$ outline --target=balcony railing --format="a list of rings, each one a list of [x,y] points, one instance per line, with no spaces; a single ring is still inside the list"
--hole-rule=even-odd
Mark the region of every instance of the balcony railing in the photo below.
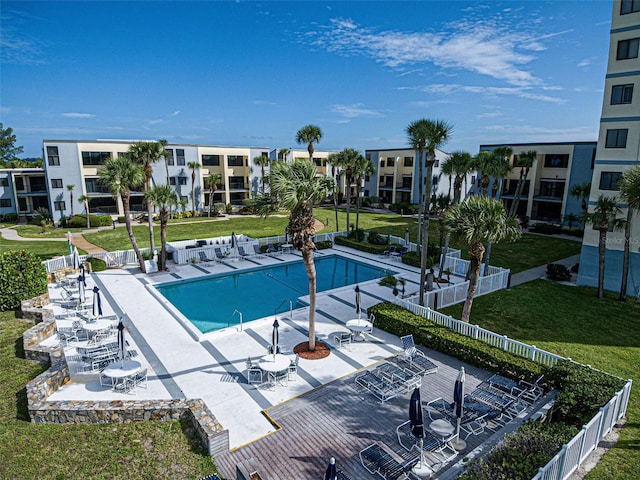
[[[249,189],[247,185],[243,183],[235,183],[230,182],[229,185],[229,189],[232,190],[247,190]]]

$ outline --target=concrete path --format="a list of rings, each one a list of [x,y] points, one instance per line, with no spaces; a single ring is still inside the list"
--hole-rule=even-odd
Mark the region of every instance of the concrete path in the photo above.
[[[533,268],[512,275],[511,280],[511,287],[515,286],[538,279],[546,277],[546,265]],[[580,255],[578,254],[554,262],[552,263],[561,264],[570,269],[574,265],[580,261]]]
[[[90,254],[95,253],[102,253],[107,251],[87,241],[82,235],[85,233],[94,233],[106,229],[110,229],[113,227],[101,227],[94,229],[84,230],[80,233],[74,233],[73,236],[75,245],[80,249],[85,251]],[[67,238],[34,238],[22,237],[14,228],[4,228],[0,230],[0,234],[5,240],[20,241],[36,241],[59,242],[67,242]]]

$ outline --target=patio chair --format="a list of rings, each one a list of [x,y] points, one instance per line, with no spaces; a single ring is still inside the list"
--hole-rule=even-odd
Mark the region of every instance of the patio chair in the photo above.
[[[289,371],[287,367],[287,370],[282,371],[278,372],[269,372],[269,376],[272,383],[274,387],[277,385],[287,386],[289,378]]]
[[[333,338],[334,342],[335,343],[337,348],[341,348],[345,346],[348,346],[349,350],[351,350],[351,346],[352,336],[350,332],[342,332],[335,334]]]
[[[416,460],[403,465],[395,459],[386,451],[381,448],[379,444],[375,443],[360,451],[359,454],[361,463],[366,470],[372,474],[377,474],[386,480],[392,480],[405,479],[409,478],[407,472],[415,464]]]
[[[401,353],[412,367],[414,363],[424,370],[423,375],[437,372],[438,366],[424,355],[425,354],[416,348],[412,334],[401,337],[403,352]]]
[[[144,368],[137,373],[125,379],[125,387],[129,391],[133,391],[138,387],[147,389],[147,370],[148,369]]]
[[[297,378],[297,371],[299,363],[299,358],[300,360],[299,354],[298,353],[293,361],[292,359],[288,369],[288,380],[294,380],[294,382]]]
[[[261,384],[263,380],[262,377],[262,371],[257,365],[253,363],[250,357],[246,360],[247,378],[247,382],[250,384]]]
[[[211,263],[216,261],[213,259],[209,259],[203,251],[199,251],[198,254],[201,262],[204,263]]]
[[[421,386],[421,377],[401,368],[396,364],[389,362],[385,362],[376,367],[373,371],[374,374],[403,393],[407,391]]]
[[[356,384],[376,397],[383,403],[398,396],[398,389],[370,371],[365,372],[356,376],[355,381]]]
[[[264,252],[260,249],[259,245],[255,244],[253,246],[254,252],[256,257],[260,258],[264,258],[266,256]]]
[[[381,256],[389,256],[392,254],[397,253],[397,250],[395,246],[391,246],[386,250],[382,252]]]
[[[238,246],[238,253],[241,259],[245,259],[245,258],[250,256],[250,254],[245,252],[244,247],[240,246]]]
[[[441,397],[427,403],[427,413],[431,421],[438,420],[436,419],[443,418],[453,424],[456,420],[451,404]]]
[[[284,253],[280,249],[275,247],[272,243],[269,243],[267,246],[267,255],[276,254],[280,254]]]
[[[226,257],[225,256],[222,252],[220,248],[215,248],[214,251],[216,258],[216,259],[218,262],[222,262]]]
[[[448,459],[449,459],[456,455],[451,453],[456,451],[452,447],[448,445],[447,441],[440,438],[427,429],[425,427],[422,448],[426,452],[431,452],[435,454],[439,454]],[[401,447],[410,452],[414,450],[419,452],[420,448],[419,441],[420,439],[414,436],[411,431],[410,421],[408,420],[396,428],[396,436]]]

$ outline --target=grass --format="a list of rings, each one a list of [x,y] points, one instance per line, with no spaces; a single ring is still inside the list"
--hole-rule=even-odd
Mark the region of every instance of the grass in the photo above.
[[[0,317],[0,439],[0,479],[44,478],[51,479],[158,478],[195,479],[216,471],[212,459],[194,438],[192,430],[184,427],[178,422],[148,422],[117,425],[63,425],[30,423],[27,413],[25,384],[44,370],[39,364],[25,359],[22,349],[22,333],[29,325],[17,318],[14,312],[1,312]]]
[[[511,291],[500,291],[474,300],[470,322],[493,331],[530,344],[626,379],[632,379],[634,383],[627,412],[627,422],[616,445],[606,454],[598,465],[586,478],[590,480],[635,479],[640,471],[640,394],[637,385],[640,379],[640,304],[632,301],[622,304],[617,301],[617,293],[607,292],[604,300],[598,300],[594,288],[563,286],[544,279],[514,287]],[[448,314],[460,319],[462,304],[442,310]]]
[[[50,229],[46,232],[43,232],[41,226],[31,225],[20,225],[14,228],[16,229],[21,237],[32,238],[66,238],[67,231],[75,234],[80,233],[87,228],[54,228]]]
[[[0,252],[3,252],[11,250],[25,250],[33,253],[39,256],[43,261],[54,257],[68,254],[67,242],[27,241],[16,241],[0,238]]]

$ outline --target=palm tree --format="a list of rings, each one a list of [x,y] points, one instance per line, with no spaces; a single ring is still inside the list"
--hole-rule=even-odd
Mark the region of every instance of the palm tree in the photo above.
[[[585,224],[591,224],[599,230],[599,240],[598,251],[599,255],[598,282],[598,291],[597,295],[601,300],[604,296],[604,281],[605,261],[607,234],[610,228],[616,230],[621,228],[624,221],[616,217],[622,211],[618,206],[614,198],[600,195],[595,205],[593,212],[587,213],[584,215]]]
[[[527,177],[529,172],[537,158],[537,151],[528,151],[526,152],[521,152],[518,157],[517,164],[514,161],[514,167],[520,167],[520,172],[513,199],[509,213],[512,215],[517,215],[517,211]]]
[[[265,167],[269,166],[270,160],[268,156],[263,154],[259,156],[254,157],[253,161],[255,165],[260,166],[261,170],[262,194],[264,195],[265,191]]]
[[[309,124],[300,129],[296,134],[296,142],[300,144],[308,144],[307,148],[309,155],[309,160],[313,162],[314,143],[319,143],[322,137],[322,132],[320,127],[313,125]]]
[[[340,182],[341,171],[335,161],[339,161],[337,153],[331,153],[328,158],[329,163],[331,164],[332,172],[332,178],[335,179],[335,183],[332,194],[334,206],[335,220],[335,231],[339,233],[338,206],[339,202]]]
[[[169,185],[157,185],[145,192],[144,197],[146,202],[151,202],[159,208],[160,223],[161,231],[161,248],[160,271],[166,271],[166,232],[170,208],[177,202],[177,194],[173,188]]]
[[[217,186],[221,181],[221,174],[210,174],[204,179],[205,185],[209,187],[209,202],[208,217],[211,217],[213,202],[214,194],[218,187]]]
[[[90,226],[89,207],[89,203],[91,199],[92,198],[85,196],[87,195],[82,195],[78,198],[78,202],[84,205],[85,209],[87,226],[87,229],[90,229],[91,225]]]
[[[191,179],[191,185],[192,207],[192,217],[195,217],[195,188],[196,170],[199,170],[201,166],[198,162],[188,162],[187,164],[188,168],[192,170]]]
[[[132,229],[130,215],[130,193],[131,189],[143,185],[145,178],[145,173],[142,165],[134,162],[127,158],[122,156],[106,160],[99,172],[99,182],[108,187],[114,197],[120,197],[122,201],[126,228],[131,242],[142,272],[146,273],[144,264],[144,260],[139,249]]]
[[[619,182],[620,194],[622,198],[627,204],[627,215],[625,224],[623,262],[622,277],[621,285],[619,295],[619,301],[624,302],[626,301],[627,284],[628,280],[631,227],[634,213],[640,210],[640,166],[636,165],[622,175]],[[637,299],[640,303],[640,293]]]
[[[491,170],[492,156],[491,152],[485,151],[481,151],[473,160],[474,169],[480,172],[478,183],[479,190],[481,195],[488,196],[488,189],[490,182],[490,176],[488,172]]]
[[[188,205],[188,201],[186,197],[182,197],[182,195],[178,200],[178,205],[180,206],[182,214],[183,213],[185,212]]]
[[[73,191],[76,185],[70,184],[66,186],[66,187],[70,194],[70,208],[71,210],[70,217],[73,217],[74,215],[73,204],[74,197],[73,199]]]
[[[145,191],[149,190],[152,186],[152,179],[153,169],[152,165],[165,157],[165,147],[167,143],[164,139],[159,141],[146,141],[133,143],[129,148],[129,156],[135,162],[143,166],[144,172],[144,185]],[[147,206],[148,226],[151,251],[154,250],[153,213],[153,203],[148,202]],[[168,166],[167,168],[167,180],[168,178]]]
[[[356,164],[364,161],[364,157],[360,153],[360,152],[351,148],[344,148],[341,152],[332,155],[332,165],[342,168],[345,174],[346,188],[346,224],[347,232],[351,230],[350,219],[351,189],[351,185],[355,176]]]
[[[522,235],[518,220],[513,216],[507,215],[502,202],[483,196],[471,196],[463,202],[449,208],[445,215],[445,226],[461,238],[469,247],[470,262],[469,285],[461,320],[469,323],[471,308],[476,291],[486,242],[491,238],[494,243],[505,241],[511,242],[516,240]]]
[[[571,196],[581,201],[581,206],[584,217],[587,213],[588,209],[587,200],[590,195],[591,183],[585,183],[583,184],[577,184],[573,185],[569,192]]]
[[[435,150],[447,142],[453,130],[453,126],[443,121],[439,120],[420,119],[411,123],[406,130],[409,142],[414,149],[418,151],[419,173],[419,197],[423,212],[424,218],[421,234],[421,285],[419,297],[419,301],[420,305],[424,305],[424,287],[426,280],[427,254],[429,223],[430,214],[429,209],[429,205],[425,203],[422,192],[423,174],[422,176],[423,168],[422,156],[425,149],[427,151],[426,166],[427,166],[425,191],[429,194],[431,190],[432,176],[432,169],[436,159],[435,154]]]
[[[258,197],[256,204],[261,215],[265,216],[277,211],[279,206],[290,210],[289,222],[287,228],[291,245],[301,252],[308,278],[309,288],[309,351],[315,351],[315,317],[316,295],[316,273],[313,255],[313,251],[315,247],[313,240],[315,234],[314,219],[311,209],[313,203],[322,200],[333,187],[333,179],[327,176],[316,176],[316,166],[312,161],[303,160],[291,163],[278,162],[273,165],[270,174],[270,191],[279,201],[279,205],[274,203],[268,195]]]
[[[512,154],[512,148],[504,146],[496,148],[492,153],[489,172],[489,176],[493,177],[492,192],[491,196],[495,199],[500,199],[503,181],[507,178],[512,169],[509,158]],[[492,248],[492,242],[490,237],[487,242],[485,254],[485,270],[484,268],[485,275],[488,274],[489,265]]]
[[[573,213],[569,213],[569,214],[564,215],[564,221],[566,221],[570,232],[572,231],[573,225],[576,222],[580,221],[581,216],[578,215]]]
[[[287,158],[291,151],[289,148],[280,148],[278,151],[278,157],[282,157],[282,161],[287,161]]]
[[[364,156],[360,155],[356,160],[352,173],[356,180],[356,226],[355,224],[356,232],[359,228],[359,216],[361,204],[361,190],[363,178],[368,175],[371,175],[375,173],[375,167],[370,159],[365,158]]]

